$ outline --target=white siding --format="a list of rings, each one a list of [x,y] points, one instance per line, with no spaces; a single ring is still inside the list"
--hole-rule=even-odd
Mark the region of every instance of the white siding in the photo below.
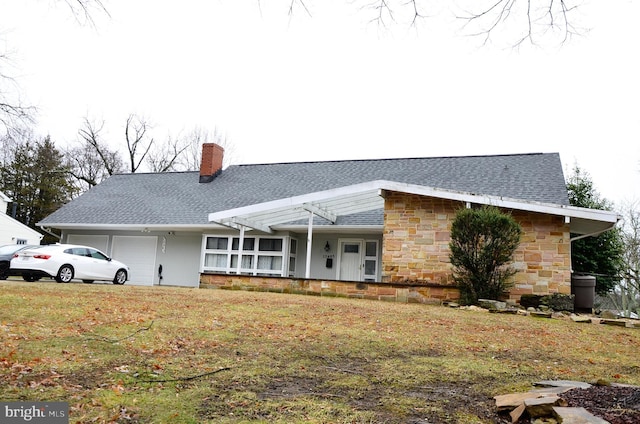
[[[180,234],[163,235],[159,237],[158,261],[156,265],[156,273],[159,265],[163,265],[163,278],[160,282],[161,285],[174,286],[195,287],[199,287],[199,267],[201,252],[201,235],[197,233],[184,233]]]
[[[3,213],[0,213],[0,245],[11,244],[17,244],[19,240],[25,240],[25,244],[30,244],[39,245],[43,235],[7,215]]]
[[[126,284],[137,285],[154,285],[157,273],[156,264],[157,236],[113,236],[111,256],[129,266],[130,270],[130,279]]]

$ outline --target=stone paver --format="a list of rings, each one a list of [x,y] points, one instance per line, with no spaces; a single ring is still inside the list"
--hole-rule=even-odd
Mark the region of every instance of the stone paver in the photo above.
[[[539,417],[543,417],[553,415],[553,406],[567,406],[567,403],[562,399],[557,396],[546,396],[541,398],[527,399],[524,400],[524,404],[526,411],[531,418]]]
[[[588,383],[579,381],[567,380],[543,380],[534,383],[535,386],[558,387],[567,387],[571,389],[576,388],[587,389],[593,386]]]
[[[563,424],[609,424],[609,422],[601,418],[594,416],[585,409],[581,407],[553,407],[554,412],[559,422]]]

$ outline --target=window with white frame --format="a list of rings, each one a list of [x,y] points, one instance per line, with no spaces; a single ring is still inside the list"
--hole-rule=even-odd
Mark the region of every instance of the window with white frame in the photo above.
[[[378,242],[374,240],[366,240],[365,243],[364,273],[364,280],[370,282],[374,282],[377,280],[378,260]]]
[[[297,249],[297,240],[293,238],[290,239],[289,260],[288,276],[293,277],[295,276],[296,265]]]
[[[295,271],[295,256],[298,242],[288,237],[274,237],[270,236],[248,237],[243,238],[232,236],[204,235],[204,251],[203,270],[228,273],[237,273],[249,275],[263,275],[274,276],[293,275]],[[290,259],[293,254],[293,261]]]

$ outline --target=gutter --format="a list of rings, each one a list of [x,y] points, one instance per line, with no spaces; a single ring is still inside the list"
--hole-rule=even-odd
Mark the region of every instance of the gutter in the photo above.
[[[56,234],[49,229],[48,227],[40,226],[40,229],[50,235],[54,237],[59,240],[61,240],[61,236]]]

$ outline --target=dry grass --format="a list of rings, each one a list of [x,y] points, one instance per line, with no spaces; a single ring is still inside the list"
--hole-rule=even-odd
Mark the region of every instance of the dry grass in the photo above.
[[[637,360],[640,349],[640,330],[511,315],[498,315],[433,306],[249,292],[157,287],[11,282],[0,282],[0,398],[4,401],[30,400],[67,401],[70,406],[70,422],[186,423],[297,422],[334,423],[493,423],[499,420],[490,397],[527,388],[538,379],[606,380],[640,385],[640,369]]]

